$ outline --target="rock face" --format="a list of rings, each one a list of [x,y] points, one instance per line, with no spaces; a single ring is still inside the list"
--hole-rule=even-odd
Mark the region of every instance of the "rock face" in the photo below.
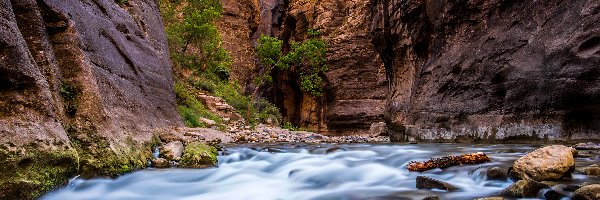
[[[299,121],[299,124],[333,134],[367,133],[372,123],[382,120],[385,103],[387,84],[382,61],[371,43],[371,35],[369,31],[369,20],[371,16],[369,9],[369,2],[365,0],[326,0],[322,1],[308,0],[296,0],[290,2],[286,12],[280,37],[287,41],[294,40],[299,41],[305,39],[308,29],[320,30],[323,34],[323,39],[328,43],[327,54],[329,70],[324,74],[326,80],[325,101],[321,103],[315,99],[296,90],[296,95],[292,94],[285,97],[278,103],[283,105],[283,115],[293,120]],[[287,95],[286,88],[290,91],[299,87],[290,82],[280,82],[282,92]],[[300,106],[293,107],[296,103]]]
[[[248,82],[255,67],[254,50],[253,42],[255,42],[256,38],[252,37],[258,28],[260,17],[261,15],[258,0],[220,0],[223,7],[223,14],[221,19],[216,24],[220,31],[223,43],[223,47],[229,52],[232,59],[231,79],[238,80],[242,83]]]
[[[394,141],[405,141],[410,139],[466,142],[477,141],[503,141],[510,140],[539,142],[557,140],[570,140],[599,139],[600,117],[600,58],[600,3],[591,0],[573,1],[514,1],[504,0],[482,1],[421,1],[399,0],[370,0],[372,16],[370,26],[373,36],[373,43],[383,61],[391,90],[388,94],[385,116]]]
[[[574,168],[573,148],[560,145],[552,145],[554,146],[549,146],[538,149],[518,159],[513,165],[513,171],[517,173],[521,179],[531,179],[536,181],[555,180],[559,179],[571,173]]]
[[[271,101],[280,107],[285,119],[299,125],[323,132],[335,134],[368,133],[371,123],[383,121],[387,84],[383,64],[371,41],[371,35],[369,29],[371,14],[368,0],[293,0],[289,1],[277,0],[262,0],[255,2],[249,0],[239,1],[221,0],[225,9],[225,15],[219,23],[226,49],[230,50],[234,63],[231,76],[252,86],[247,71],[254,68],[244,66],[254,64],[254,60],[248,60],[248,48],[253,46],[260,34],[276,36],[287,42],[294,40],[299,41],[306,39],[308,28],[322,31],[322,36],[328,45],[327,53],[329,70],[323,75],[326,79],[325,94],[323,100],[315,98],[302,92],[295,78],[283,72],[275,72],[274,86],[263,91],[264,95],[271,97]],[[227,47],[232,43],[232,48]]]
[[[150,146],[153,141],[152,130],[164,126],[179,125],[181,120],[176,112],[170,62],[161,18],[155,1],[141,0],[130,0],[123,4],[118,4],[113,0],[67,0],[63,1],[43,0],[0,0],[0,121],[0,166],[2,170],[0,177],[0,198],[30,199],[59,184],[76,173],[86,176],[97,175],[112,175],[145,166],[150,154]]]

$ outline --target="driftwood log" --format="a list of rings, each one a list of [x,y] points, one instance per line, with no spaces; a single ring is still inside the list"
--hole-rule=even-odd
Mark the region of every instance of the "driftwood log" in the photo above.
[[[447,156],[435,158],[432,158],[426,161],[422,162],[411,161],[407,166],[408,171],[416,171],[421,172],[436,168],[444,168],[458,165],[469,164],[475,164],[484,163],[490,161],[490,159],[485,153],[481,152],[476,152],[478,153],[465,154],[457,156]]]

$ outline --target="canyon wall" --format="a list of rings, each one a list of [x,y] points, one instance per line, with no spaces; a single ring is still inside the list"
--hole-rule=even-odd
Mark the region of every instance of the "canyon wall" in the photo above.
[[[113,0],[0,0],[0,96],[0,189],[0,198],[29,199],[65,182],[67,178],[79,173],[84,176],[101,175],[109,176],[146,166],[153,141],[153,129],[182,124],[176,111],[171,67],[165,35],[156,0],[130,0],[119,3]]]
[[[308,29],[318,30],[323,33],[322,37],[328,44],[327,53],[329,70],[323,75],[326,81],[324,99],[316,98],[300,90],[296,77],[288,73],[277,70],[272,74],[275,80],[274,85],[263,90],[263,95],[279,106],[286,120],[322,133],[335,134],[346,134],[365,133],[373,122],[382,122],[386,98],[387,84],[384,65],[371,42],[370,25],[371,12],[368,1],[362,0],[347,1],[343,0],[300,0],[286,1],[282,0],[240,1],[220,0],[224,7],[224,15],[218,24],[226,47],[233,59],[232,78],[248,85],[252,84],[252,75],[261,70],[254,68],[256,59],[250,51],[256,44],[256,39],[262,34],[278,37],[286,42],[306,40]]]
[[[327,56],[329,69],[324,75],[326,81],[324,103],[315,102],[311,96],[304,95],[301,101],[300,118],[301,124],[314,128],[320,124],[324,132],[331,134],[349,134],[364,133],[369,130],[371,124],[383,120],[383,114],[388,84],[385,77],[385,71],[383,63],[371,42],[372,38],[369,29],[371,14],[369,2],[362,0],[324,0],[320,1],[304,0],[290,1],[282,30],[281,37],[288,40],[300,41],[306,38],[307,29],[313,29],[322,32],[322,37],[327,43]],[[320,108],[322,117],[316,116]]]
[[[385,115],[393,141],[421,140],[466,142],[493,141],[540,142],[558,140],[600,140],[600,3],[594,0],[550,1],[521,1],[499,0],[452,1],[438,0],[417,1],[401,0],[371,0],[373,43],[382,58],[391,85]]]

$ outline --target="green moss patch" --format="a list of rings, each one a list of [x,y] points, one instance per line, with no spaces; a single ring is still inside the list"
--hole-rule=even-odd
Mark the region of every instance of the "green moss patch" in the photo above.
[[[217,157],[218,153],[216,148],[207,144],[200,142],[191,142],[186,144],[180,164],[181,167],[194,168],[202,168],[216,166],[217,164]]]
[[[0,199],[34,199],[58,186],[66,184],[68,179],[76,175],[78,168],[78,153],[71,149],[63,150],[40,150],[32,144],[17,151],[12,151],[4,147],[0,147],[0,170],[3,170],[0,174]]]

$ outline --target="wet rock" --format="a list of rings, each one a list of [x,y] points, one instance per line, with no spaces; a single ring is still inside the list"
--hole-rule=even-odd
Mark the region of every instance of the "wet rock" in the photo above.
[[[586,143],[580,143],[573,146],[576,150],[600,150],[600,144],[592,143],[593,142],[590,142]]]
[[[600,199],[600,184],[591,184],[593,185],[588,185],[580,188],[573,193],[572,200],[596,200]]]
[[[594,164],[577,171],[583,174],[593,176],[600,176],[600,165],[598,164]]]
[[[326,154],[334,153],[336,152],[343,151],[344,149],[340,147],[333,147],[331,148],[330,148],[326,150]]]
[[[539,182],[532,180],[520,180],[508,187],[500,192],[500,195],[505,196],[511,197],[522,198],[536,197],[539,191],[547,187],[547,186]]]
[[[178,141],[174,141],[166,144],[160,147],[160,157],[169,160],[178,161],[180,160],[183,153],[184,146],[182,142]]]
[[[458,187],[445,182],[428,177],[422,176],[417,176],[416,181],[416,187],[419,189],[439,189],[449,191],[455,191],[460,189]]]
[[[152,161],[152,166],[156,168],[169,168],[170,166],[170,164],[168,160],[164,158],[154,158]]]
[[[554,189],[550,189],[544,193],[544,198],[547,200],[561,200],[563,198],[568,197],[568,194],[566,194],[563,192],[559,192],[559,191]]]
[[[507,167],[493,167],[489,169],[488,169],[486,174],[488,180],[506,180],[508,177],[508,172],[509,168]]]
[[[387,136],[388,134],[387,126],[386,126],[385,122],[378,122],[371,124],[369,131],[369,135],[374,136]]]
[[[440,200],[439,196],[435,195],[431,195],[433,196],[428,196],[422,199],[425,200]]]
[[[516,172],[521,179],[532,179],[536,181],[552,180],[556,180],[570,174],[574,167],[573,148],[560,145],[552,145],[554,146],[549,146],[538,149],[518,159],[513,165],[513,171]]]
[[[180,167],[191,168],[202,168],[216,166],[217,164],[217,159],[216,157],[218,153],[216,148],[204,143],[200,142],[193,142],[186,144],[180,163]]]

